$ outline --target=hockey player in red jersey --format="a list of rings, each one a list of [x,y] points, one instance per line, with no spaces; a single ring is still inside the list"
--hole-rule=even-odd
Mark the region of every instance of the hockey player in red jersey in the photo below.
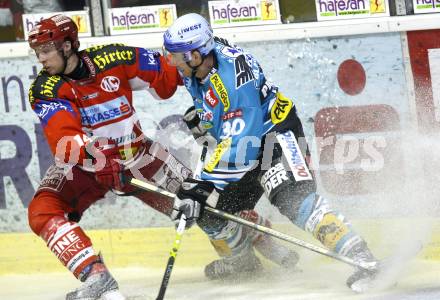
[[[98,255],[94,252],[91,241],[78,224],[84,211],[111,190],[121,194],[134,196],[155,209],[169,216],[172,210],[172,201],[159,195],[139,190],[127,184],[125,179],[131,177],[149,181],[175,194],[184,179],[191,176],[191,171],[161,146],[143,135],[132,101],[134,90],[149,90],[155,98],[166,99],[173,95],[181,80],[176,68],[166,64],[162,56],[155,51],[116,44],[92,47],[79,52],[78,29],[71,19],[62,15],[57,15],[41,21],[29,34],[28,44],[34,50],[43,69],[30,87],[29,100],[43,127],[45,135],[56,162],[49,168],[29,206],[28,215],[31,230],[45,240],[48,247],[58,258],[84,285],[67,295],[66,299],[124,299],[118,290],[118,285]],[[271,240],[252,233],[250,238],[257,243],[272,246]],[[255,221],[266,221],[252,212]]]
[[[169,215],[172,205],[169,200],[159,195],[137,190],[123,181],[131,176],[150,181],[174,193],[185,178],[192,172],[159,145],[146,138],[143,134],[132,103],[132,90],[148,89],[157,98],[165,99],[172,96],[180,82],[180,78],[175,68],[167,66],[157,52],[141,48],[129,47],[117,44],[93,47],[78,52],[79,45],[77,27],[71,19],[62,15],[57,15],[40,22],[29,34],[29,43],[44,68],[30,87],[29,98],[32,108],[40,119],[46,138],[55,157],[55,163],[49,168],[29,206],[28,213],[30,227],[35,233],[43,238],[49,248],[72,273],[85,284],[75,291],[68,294],[66,299],[98,299],[104,294],[115,299],[123,298],[118,291],[118,285],[92,247],[92,242],[77,223],[86,209],[112,189],[122,194],[133,195],[160,212]]]

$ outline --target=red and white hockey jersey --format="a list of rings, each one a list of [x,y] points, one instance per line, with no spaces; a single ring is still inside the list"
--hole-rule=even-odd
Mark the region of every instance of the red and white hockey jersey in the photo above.
[[[62,75],[50,75],[43,69],[30,87],[29,100],[33,109],[38,116],[42,124],[50,147],[56,158],[62,161],[81,165],[86,155],[84,144],[89,137],[96,136],[108,138],[113,140],[119,145],[123,159],[128,150],[134,155],[142,142],[142,132],[132,102],[132,90],[149,90],[152,95],[160,99],[166,99],[173,95],[178,85],[182,84],[180,77],[175,67],[169,66],[158,52],[142,48],[130,47],[119,44],[92,47],[80,52],[79,56],[88,69],[89,73],[86,78],[75,80]]]

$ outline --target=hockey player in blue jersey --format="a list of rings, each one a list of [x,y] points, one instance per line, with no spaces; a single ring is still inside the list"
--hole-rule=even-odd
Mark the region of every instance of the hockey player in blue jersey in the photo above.
[[[330,250],[376,267],[378,263],[368,248],[366,243],[353,229],[345,217],[330,206],[326,199],[316,193],[316,182],[307,162],[309,154],[301,122],[297,115],[294,103],[280,92],[277,87],[266,79],[261,67],[253,56],[225,40],[214,36],[210,24],[199,14],[187,14],[177,19],[164,35],[164,54],[170,64],[176,66],[184,79],[184,84],[194,100],[194,106],[188,110],[184,117],[196,137],[215,139],[215,149],[205,164],[199,180],[186,179],[176,195],[172,217],[177,222],[183,212],[187,218],[187,227],[196,223],[204,230],[223,259],[215,261],[206,267],[205,272],[208,276],[214,278],[235,264],[241,265],[252,264],[255,260],[252,248],[243,234],[244,228],[240,225],[203,212],[204,205],[208,205],[230,213],[236,213],[242,210],[253,209],[263,192],[273,205],[295,225],[310,233]],[[357,269],[347,280],[347,285],[356,291],[361,291],[365,284],[375,277],[376,271]]]

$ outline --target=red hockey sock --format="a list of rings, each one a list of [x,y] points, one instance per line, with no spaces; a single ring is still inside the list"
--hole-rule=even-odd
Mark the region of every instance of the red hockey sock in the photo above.
[[[93,250],[91,241],[77,223],[67,221],[67,220],[59,216],[54,216],[47,222],[39,234],[46,242],[48,247],[69,270],[78,278],[83,269],[90,264],[98,259]]]

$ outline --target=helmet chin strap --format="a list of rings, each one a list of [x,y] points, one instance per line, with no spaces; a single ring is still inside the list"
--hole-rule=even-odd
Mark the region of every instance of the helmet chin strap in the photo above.
[[[61,74],[64,74],[67,67],[68,60],[73,54],[73,52],[68,56],[65,54],[62,48],[62,47],[58,49],[58,51],[62,57],[63,59],[63,68],[61,72]]]
[[[187,61],[186,63],[189,68],[191,68],[192,72],[192,76],[194,76],[196,72],[197,72],[199,67],[204,63],[206,57],[201,55],[201,62],[196,66],[192,66],[190,65],[190,61]]]

